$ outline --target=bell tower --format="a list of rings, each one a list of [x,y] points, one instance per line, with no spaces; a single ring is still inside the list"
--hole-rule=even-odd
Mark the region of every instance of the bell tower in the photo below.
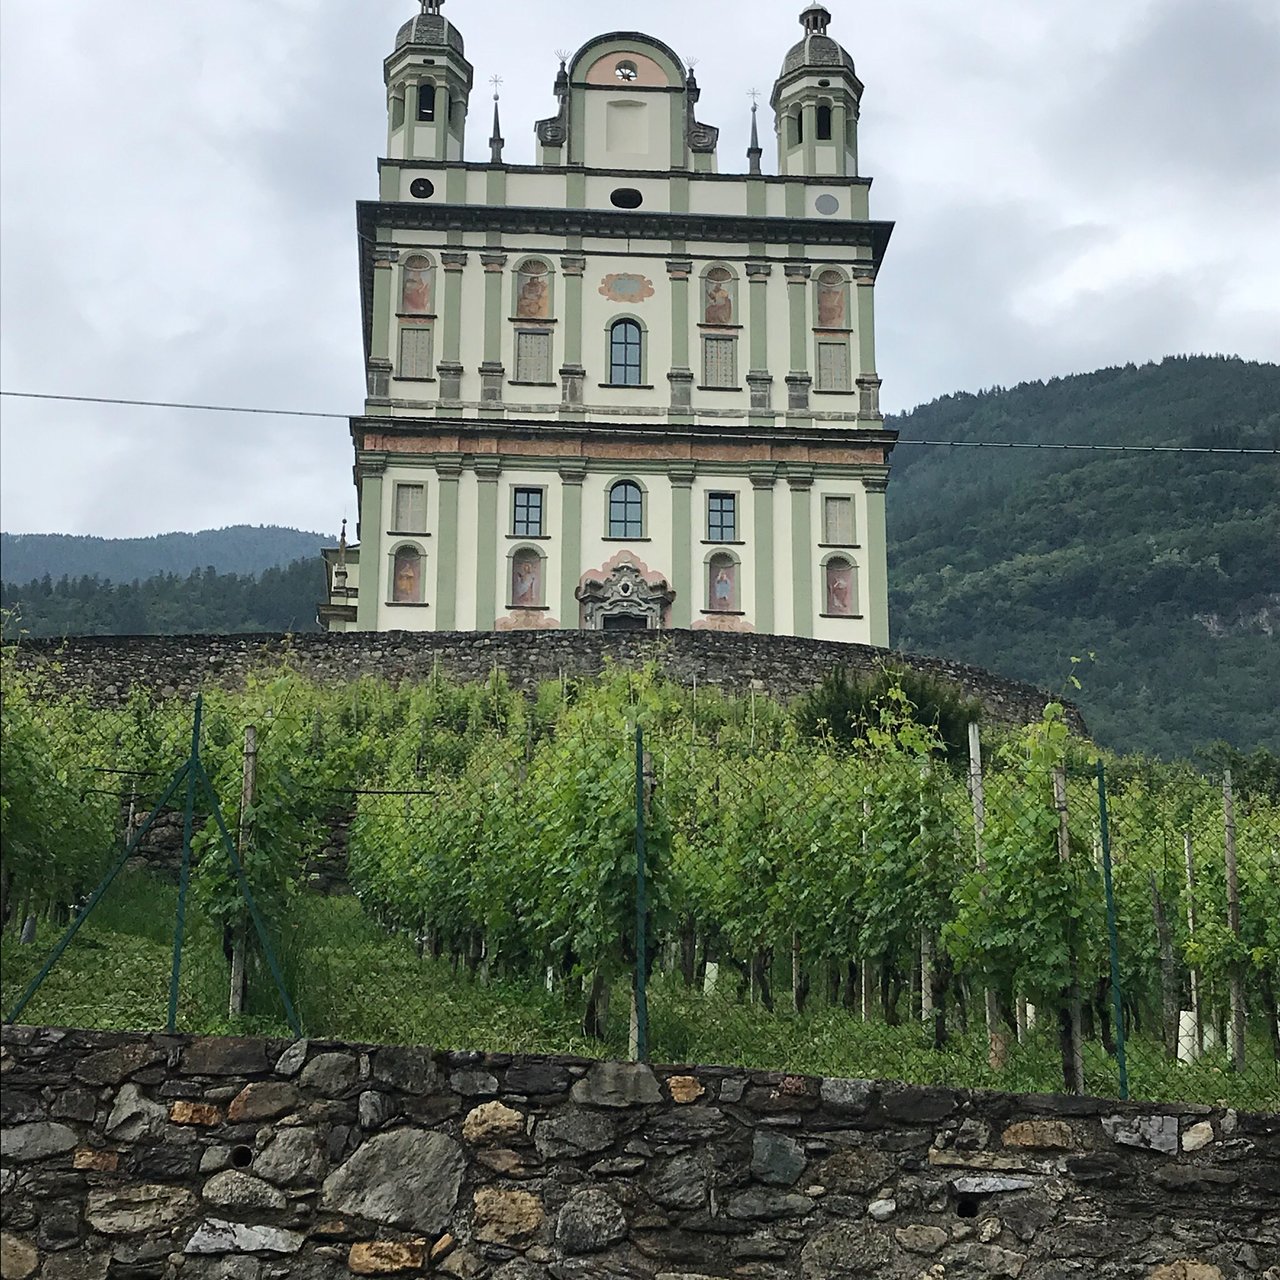
[[[384,76],[387,87],[389,128],[387,158],[401,160],[459,161],[463,156],[466,117],[474,70],[465,57],[462,34],[440,14],[444,0],[421,0],[422,12],[404,24],[397,34],[394,51],[384,62]]]
[[[799,15],[805,36],[787,52],[770,100],[775,115],[780,175],[857,177],[858,173],[857,127],[863,86],[855,72],[853,59],[845,49],[827,34],[832,14],[816,0]]]

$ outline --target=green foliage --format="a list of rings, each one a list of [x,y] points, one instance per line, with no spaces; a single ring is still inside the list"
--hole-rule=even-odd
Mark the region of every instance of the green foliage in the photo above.
[[[1098,655],[1078,699],[1095,739],[1116,750],[1185,757],[1201,744],[1221,738],[1239,750],[1280,749],[1280,721],[1259,690],[1280,687],[1280,647],[1271,634],[1280,591],[1280,472],[1275,457],[920,448],[904,443],[912,439],[1009,440],[1101,445],[1139,444],[1275,448],[1280,442],[1280,366],[1224,358],[1187,357],[939,400],[893,420],[904,442],[896,449],[888,502],[891,622],[895,647],[967,661],[1054,689],[1070,655],[1091,651]]]
[[[833,668],[812,692],[798,700],[794,711],[801,733],[847,745],[867,738],[885,700],[894,690],[903,696],[915,723],[935,729],[946,756],[955,761],[966,757],[968,725],[981,719],[981,702],[967,697],[956,684],[900,666],[884,666],[873,675],[862,676],[846,668]]]

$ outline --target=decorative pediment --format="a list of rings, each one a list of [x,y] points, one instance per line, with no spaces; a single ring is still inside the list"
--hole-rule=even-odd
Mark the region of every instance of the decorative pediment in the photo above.
[[[641,623],[645,629],[660,629],[675,595],[664,575],[649,570],[629,552],[622,551],[616,555],[599,570],[587,571],[575,593],[582,606],[584,627],[595,630],[606,629],[606,619],[631,619],[639,628]]]

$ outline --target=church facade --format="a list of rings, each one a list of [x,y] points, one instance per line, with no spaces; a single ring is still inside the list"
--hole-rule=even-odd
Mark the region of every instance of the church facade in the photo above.
[[[829,11],[811,3],[771,93],[777,171],[765,174],[754,105],[746,172],[719,173],[716,129],[698,120],[696,76],[661,40],[627,31],[597,36],[559,64],[553,114],[536,123],[537,164],[506,164],[495,96],[488,163],[463,159],[473,74],[461,35],[432,0],[421,0],[424,11],[403,25],[385,65],[389,128],[377,199],[357,206],[367,395],[364,413],[351,421],[358,500],[358,543],[326,551],[330,594],[319,615],[330,630],[432,630],[708,628],[788,634],[888,646],[884,501],[894,437],[881,416],[874,336],[874,288],[892,226],[869,218],[869,182],[858,170],[859,82],[851,56],[828,34]]]

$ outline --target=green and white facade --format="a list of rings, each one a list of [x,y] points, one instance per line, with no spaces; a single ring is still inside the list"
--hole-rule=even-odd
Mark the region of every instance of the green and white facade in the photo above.
[[[862,88],[850,57],[827,33],[829,12],[811,4],[772,92],[777,174],[763,173],[754,112],[746,173],[719,173],[716,130],[696,119],[699,90],[693,74],[661,40],[625,31],[595,37],[559,66],[554,114],[536,123],[537,164],[506,164],[495,102],[488,163],[463,160],[472,71],[459,32],[440,14],[440,0],[422,0],[423,12],[403,26],[385,66],[390,130],[377,199],[357,206],[368,399],[352,425],[359,515],[358,544],[326,552],[331,590],[320,617],[333,630],[485,630],[523,628],[718,628],[888,645],[884,501],[894,438],[880,415],[874,336],[874,287],[892,225],[869,219],[869,180],[857,172],[857,125]]]

